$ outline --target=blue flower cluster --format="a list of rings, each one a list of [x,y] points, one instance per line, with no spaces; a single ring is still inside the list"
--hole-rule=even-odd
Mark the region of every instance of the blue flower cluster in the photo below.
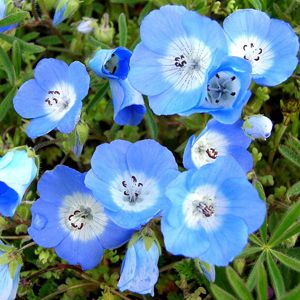
[[[151,109],[158,115],[209,113],[213,118],[199,135],[190,137],[184,150],[183,164],[187,171],[180,172],[172,152],[154,140],[144,140],[133,143],[123,140],[98,145],[91,159],[91,168],[86,174],[62,165],[43,173],[36,188],[40,198],[31,206],[32,222],[28,231],[33,240],[39,245],[46,248],[54,248],[58,256],[72,264],[79,264],[85,270],[92,269],[100,263],[105,249],[115,249],[130,240],[127,252],[124,259],[118,286],[121,291],[128,290],[142,294],[154,294],[154,286],[158,279],[159,273],[157,265],[160,253],[160,245],[151,228],[151,223],[160,220],[166,250],[173,254],[200,259],[203,273],[211,280],[215,280],[214,266],[226,266],[241,253],[247,244],[249,234],[255,232],[263,223],[266,213],[266,205],[260,198],[256,190],[246,177],[253,166],[253,158],[247,150],[253,138],[267,139],[272,129],[272,121],[260,115],[250,117],[243,123],[241,117],[243,108],[251,96],[250,88],[251,80],[262,85],[273,86],[281,83],[291,75],[297,64],[298,39],[288,23],[269,18],[265,13],[249,9],[236,11],[225,19],[223,27],[214,20],[200,15],[181,6],[168,5],[153,11],[143,19],[140,30],[141,40],[132,53],[125,48],[98,50],[89,62],[89,66],[96,75],[109,80],[114,110],[114,121],[121,125],[138,125],[142,120],[146,110],[142,94],[147,95]],[[90,77],[84,65],[76,61],[69,65],[59,60],[50,58],[41,60],[35,68],[34,77],[23,84],[14,99],[14,107],[18,114],[31,120],[27,128],[28,137],[36,138],[56,129],[66,134],[72,132],[79,120],[83,100],[88,94]],[[0,213],[6,216],[12,216],[31,182],[38,173],[35,160],[28,151],[17,149],[0,158]],[[4,299],[13,299],[19,275],[17,271],[16,278],[6,277],[10,287],[6,287]],[[62,1],[53,23],[58,24],[64,19],[68,1]],[[1,266],[0,273],[8,273],[6,266]]]

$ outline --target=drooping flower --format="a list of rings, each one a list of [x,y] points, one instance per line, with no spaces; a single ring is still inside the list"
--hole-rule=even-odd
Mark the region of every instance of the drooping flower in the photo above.
[[[92,169],[88,172],[85,181],[87,187],[91,189],[96,198],[107,210],[107,214],[120,226],[126,228],[138,228],[160,213],[167,203],[167,200],[164,194],[165,186],[178,174],[178,167],[173,155],[169,150],[153,140],[144,140],[133,143],[122,140],[116,140],[109,144],[103,144],[98,146],[91,160],[91,165]]]
[[[77,31],[84,34],[88,34],[92,32],[94,29],[93,23],[94,24],[97,22],[93,19],[89,18],[85,18],[84,20],[79,23],[77,27]]]
[[[271,134],[273,124],[271,120],[265,116],[261,115],[252,115],[245,120],[242,127],[247,136],[252,139],[261,139],[266,140]]]
[[[141,294],[150,294],[154,297],[154,286],[158,280],[159,274],[158,265],[157,267],[159,256],[159,248],[155,241],[148,250],[146,247],[144,239],[140,239],[133,244],[134,245],[129,245],[125,256],[122,264],[121,273],[120,279],[118,283],[118,288],[122,291],[129,290],[136,293]]]
[[[167,188],[166,193],[171,203],[162,218],[162,231],[167,250],[176,255],[184,255],[188,257],[197,258],[212,265],[225,266],[241,253],[247,243],[248,235],[254,232],[262,225],[266,212],[266,204],[260,199],[256,190],[248,181],[244,172],[234,159],[230,157],[219,157],[214,164],[208,164],[196,170],[189,170],[178,175]]]
[[[29,150],[11,150],[4,155],[0,160],[0,214],[9,217],[13,216],[17,207],[20,203],[22,199],[25,192],[32,182],[37,175],[37,171],[36,160],[31,151]]]
[[[114,121],[120,125],[130,125],[134,126],[139,124],[143,118],[146,110],[142,95],[132,87],[127,78],[129,71],[129,64],[131,56],[131,52],[125,48],[119,47],[112,50],[101,50],[97,51],[94,57],[90,60],[89,64],[91,68],[98,76],[109,79],[114,109]]]
[[[281,20],[276,19],[272,19],[264,12],[252,9],[242,9],[236,11],[228,16],[224,21],[224,30],[227,36],[228,47],[229,55],[241,57],[252,63],[252,73],[254,81],[258,84],[269,86],[274,86],[281,83],[291,76],[298,63],[297,55],[299,47],[298,38],[289,24]]]
[[[222,123],[231,124],[237,121],[241,116],[242,110],[249,99],[251,95],[249,88],[251,81],[251,66],[249,62],[237,57],[227,57],[220,67],[210,73],[207,88],[207,96],[194,108],[182,114],[187,115],[194,113],[208,113],[212,115],[214,119]]]
[[[18,114],[25,118],[30,118],[32,119],[27,129],[27,133],[29,137],[34,138],[41,136],[56,128],[63,133],[68,133],[72,132],[79,120],[83,99],[88,93],[90,78],[84,65],[76,60],[68,66],[65,62],[55,59],[50,58],[48,59],[42,59],[37,65],[35,69],[35,78],[27,81],[21,86],[14,99],[14,107]]]
[[[242,129],[243,122],[240,120],[231,125],[222,124],[212,119],[208,122],[206,127],[197,138],[194,134],[189,138],[183,156],[183,164],[186,169],[199,168],[207,164],[214,163],[218,157],[230,155],[237,161],[244,170],[246,172],[250,171],[253,166],[253,160],[251,155],[247,150],[252,140],[245,135]]]
[[[11,274],[9,266],[9,262],[5,264],[0,264],[0,299],[3,300],[14,300],[16,296],[19,282],[20,278],[20,274],[21,264],[18,264],[16,269],[15,270],[14,274]],[[0,239],[0,248],[7,248],[7,249],[11,246],[4,245],[2,241]],[[5,252],[0,249],[0,259],[2,255],[3,256]]]
[[[0,0],[0,20],[4,19],[6,17],[7,13],[7,4],[5,0]],[[13,24],[5,26],[0,26],[0,32],[4,32],[15,28],[19,25],[17,24]]]
[[[224,57],[227,53],[227,47],[225,35],[220,25],[215,21],[188,10],[182,6],[168,5],[151,12],[143,20],[140,28],[141,42],[134,50],[130,64],[131,70],[129,74],[129,79],[132,85],[139,91],[148,96],[150,106],[156,115],[180,114],[193,108],[206,97],[206,91],[208,80],[208,74],[211,69],[219,66]]]
[[[68,167],[60,165],[53,170],[45,172],[38,183],[38,191],[40,198],[33,205],[31,209],[32,215],[32,223],[28,231],[30,235],[36,243],[45,248],[54,248],[58,256],[66,260],[71,264],[80,264],[84,270],[94,268],[101,261],[104,249],[110,249],[118,247],[124,243],[130,238],[132,231],[123,229],[114,224],[109,218],[100,202],[96,201],[91,192],[84,184],[84,179],[85,175]]]
[[[53,19],[53,24],[56,26],[60,24],[67,18],[73,15],[74,12],[78,10],[79,6],[79,1],[77,0],[59,0],[57,5]]]

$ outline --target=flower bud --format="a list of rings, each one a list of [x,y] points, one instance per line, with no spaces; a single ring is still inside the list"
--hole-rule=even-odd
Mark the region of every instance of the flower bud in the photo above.
[[[253,115],[246,119],[242,127],[246,135],[252,139],[261,139],[266,140],[271,134],[272,129],[273,125],[271,120],[268,118],[262,115]]]

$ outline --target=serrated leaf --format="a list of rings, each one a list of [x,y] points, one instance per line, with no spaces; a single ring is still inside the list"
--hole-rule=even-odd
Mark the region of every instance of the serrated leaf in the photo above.
[[[211,284],[211,290],[216,299],[217,300],[237,300],[237,298],[230,294],[226,291],[219,287],[215,284]]]
[[[124,13],[121,13],[119,16],[118,20],[119,38],[119,45],[125,47],[127,43],[127,28],[126,17]]]
[[[245,300],[253,300],[253,298],[245,283],[244,282],[234,270],[233,268],[229,266],[229,267],[226,268],[226,272],[228,280],[231,286],[238,297],[239,298]]]
[[[0,61],[1,67],[5,72],[7,75],[8,80],[11,85],[13,86],[15,85],[16,77],[15,71],[12,63],[9,57],[2,47],[0,47]]]
[[[277,244],[277,240],[281,238],[281,237],[294,222],[299,218],[300,212],[300,202],[296,202],[293,206],[292,205],[281,220],[277,225],[269,241],[269,246],[273,246]]]
[[[0,20],[0,27],[9,25],[18,23],[25,19],[28,15],[29,16],[28,12],[22,11],[21,11],[11,14]]]
[[[0,122],[4,119],[6,115],[9,110],[13,105],[13,101],[12,101],[15,94],[16,90],[14,87],[6,96],[2,101],[0,104]]]
[[[257,269],[257,291],[258,299],[261,300],[267,300],[268,298],[268,289],[267,276],[266,271],[263,264],[259,264],[258,268]]]
[[[14,67],[16,75],[17,77],[20,73],[21,67],[22,56],[21,55],[21,49],[18,41],[16,39],[13,43],[12,50],[12,60]]]
[[[283,264],[289,268],[294,270],[298,272],[300,272],[300,260],[297,259],[286,255],[280,252],[273,250],[270,252]]]
[[[287,197],[290,198],[296,196],[300,194],[300,181],[298,181],[298,182],[291,186],[288,190],[286,194]]]
[[[289,137],[287,141],[287,145],[295,150],[295,152],[299,152],[300,154],[300,141],[298,139],[291,135],[289,135]]]
[[[251,291],[255,288],[255,287],[257,279],[257,270],[260,265],[264,262],[265,258],[265,254],[263,251],[259,257],[256,262],[251,271],[248,277],[246,285],[250,292]]]
[[[287,159],[298,167],[300,167],[300,155],[292,149],[285,145],[280,145],[279,148],[279,152]]]
[[[285,292],[285,288],[283,278],[278,267],[274,261],[270,253],[271,252],[267,252],[267,264],[271,281],[272,282],[272,286],[277,298],[279,299],[284,293]]]
[[[262,5],[260,0],[249,0],[249,1],[254,8],[258,10],[261,10],[262,9]]]

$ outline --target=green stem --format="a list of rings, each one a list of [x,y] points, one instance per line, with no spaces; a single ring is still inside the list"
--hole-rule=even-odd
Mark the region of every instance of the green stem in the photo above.
[[[17,240],[21,239],[30,238],[30,236],[28,235],[21,235],[19,236],[0,236],[0,239],[9,240]]]
[[[39,16],[36,9],[36,1],[34,0],[31,1],[32,7],[32,13],[35,19],[35,20],[39,22],[40,20]]]
[[[40,149],[50,145],[56,144],[60,142],[62,142],[66,139],[61,138],[60,139],[56,139],[42,142],[38,144],[33,148],[35,152],[39,151]]]

